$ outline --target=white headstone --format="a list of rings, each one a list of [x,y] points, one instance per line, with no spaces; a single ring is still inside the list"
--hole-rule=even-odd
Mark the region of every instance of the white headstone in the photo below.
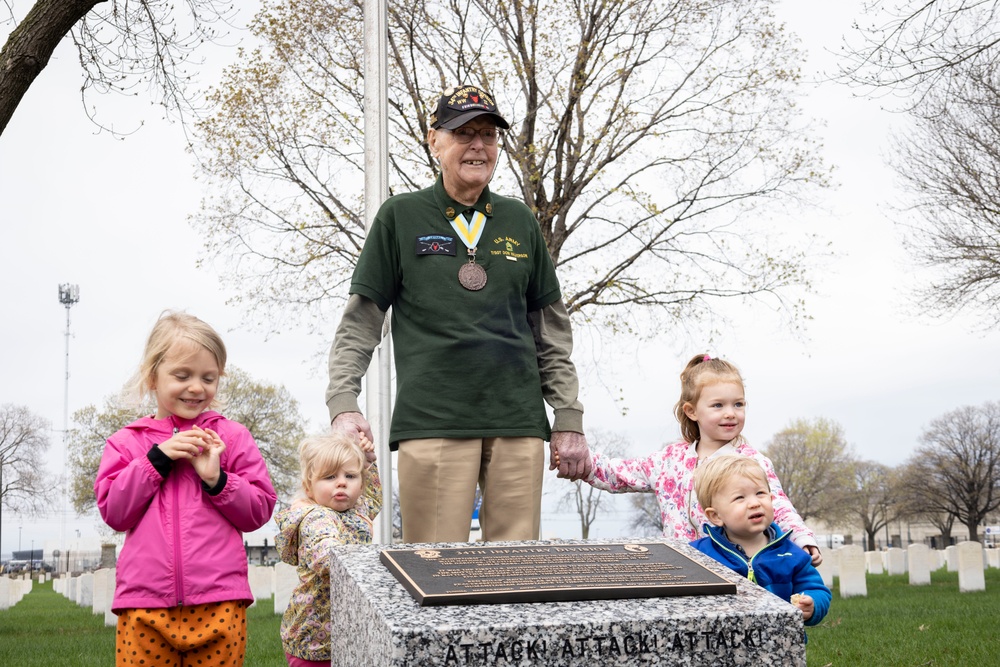
[[[70,576],[67,581],[65,595],[70,601],[77,602],[78,577],[74,577]]]
[[[274,608],[275,614],[283,614],[290,600],[293,591],[299,581],[296,567],[283,562],[279,562],[274,566],[275,574],[275,585]]]
[[[908,560],[909,582],[912,585],[929,585],[931,582],[930,574],[931,568],[931,558],[936,556],[930,551],[929,547],[923,544],[910,544],[907,549]]]
[[[870,551],[865,553],[868,574],[882,574],[884,570],[883,567],[883,556],[881,551]]]
[[[12,585],[12,581],[6,576],[0,576],[0,610],[4,610],[10,608],[13,604],[12,600],[13,596]]]
[[[103,615],[108,606],[112,603],[108,596],[108,590],[107,581],[110,576],[112,571],[107,568],[100,568],[94,572],[94,581],[92,601],[92,610],[94,614]]]
[[[112,612],[115,591],[116,589],[116,568],[106,568],[109,573],[105,581],[105,586],[106,590],[105,594],[106,604],[104,612],[104,622],[105,626],[115,626],[117,623],[117,615]]]
[[[885,557],[887,573],[891,575],[900,575],[906,573],[906,553],[903,549],[894,547],[888,549]]]
[[[94,591],[94,573],[86,572],[79,577],[77,597],[77,602],[80,607],[92,608]]]
[[[865,553],[860,545],[847,545],[838,549],[839,555],[839,586],[840,596],[844,598],[859,596],[867,596],[866,573],[866,564]]]
[[[834,567],[832,554],[828,553],[824,553],[822,562],[817,567],[818,572],[820,573],[824,584],[829,588],[833,588],[834,572]]]
[[[959,568],[957,546],[952,545],[945,548],[944,552],[948,572],[956,572]]]
[[[992,568],[1000,568],[1000,549],[994,548],[986,550],[988,566]]]
[[[262,599],[270,599],[274,591],[274,581],[273,583],[274,572],[273,568],[261,566],[250,566],[248,574],[251,590],[255,600]]]
[[[982,547],[980,543],[968,541],[957,545],[957,555],[960,592],[985,591],[985,579],[983,565]]]
[[[831,572],[834,577],[839,577],[840,552],[839,547],[828,551],[824,551],[824,562],[829,561]]]

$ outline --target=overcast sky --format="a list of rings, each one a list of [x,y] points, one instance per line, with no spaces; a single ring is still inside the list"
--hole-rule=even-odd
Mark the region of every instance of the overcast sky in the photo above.
[[[100,402],[123,385],[138,364],[144,339],[161,310],[181,308],[206,320],[222,332],[232,361],[260,379],[283,384],[295,395],[312,431],[324,427],[325,351],[336,322],[324,323],[329,335],[311,337],[298,330],[267,338],[240,325],[242,312],[228,305],[213,273],[195,267],[202,243],[186,221],[198,209],[202,192],[179,128],[162,121],[160,110],[141,95],[123,109],[121,100],[90,98],[127,130],[144,118],[144,126],[123,140],[97,132],[81,110],[76,53],[65,43],[28,93],[0,141],[0,265],[4,327],[0,327],[0,402],[23,405],[52,422],[51,472],[62,470],[66,311],[58,300],[58,284],[66,282],[80,286],[80,302],[71,309],[69,412]],[[842,424],[849,441],[863,457],[893,465],[904,462],[930,420],[955,408],[999,399],[1000,336],[979,331],[975,317],[963,315],[943,324],[913,315],[904,297],[917,275],[900,248],[898,234],[886,215],[886,205],[895,200],[892,176],[883,165],[888,129],[902,119],[880,111],[878,102],[853,99],[846,89],[830,84],[812,91],[802,106],[819,121],[825,159],[836,166],[836,184],[799,223],[831,243],[836,255],[816,277],[817,294],[808,297],[809,323],[805,338],[792,335],[764,308],[726,309],[737,325],[709,344],[696,331],[680,340],[666,332],[640,351],[580,334],[575,358],[583,378],[587,428],[621,432],[631,440],[634,453],[652,451],[679,433],[670,411],[678,395],[678,374],[687,358],[704,349],[735,362],[745,375],[749,405],[745,435],[760,448],[793,419],[825,417]],[[781,14],[812,54],[811,68],[830,67],[825,49],[836,49],[854,17],[856,1],[836,3],[785,2]],[[2,554],[59,537],[94,536],[94,519],[56,516],[29,521],[4,513],[0,535]],[[553,536],[578,537],[553,514],[546,514],[544,531]],[[615,536],[615,521],[598,524],[596,536]],[[11,26],[0,26],[0,40],[5,40]]]

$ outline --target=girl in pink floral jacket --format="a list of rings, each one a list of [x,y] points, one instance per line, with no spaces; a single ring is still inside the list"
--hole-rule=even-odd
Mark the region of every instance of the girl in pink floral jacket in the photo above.
[[[278,512],[275,518],[279,529],[275,544],[282,561],[297,566],[299,582],[283,615],[280,631],[287,662],[292,667],[318,667],[331,665],[331,596],[329,562],[331,546],[338,544],[366,544],[372,542],[372,522],[382,506],[381,487],[372,443],[362,435],[358,445],[347,435],[338,433],[307,438],[299,446],[303,497],[295,501],[290,508]]]
[[[744,381],[735,366],[723,359],[713,359],[708,355],[696,355],[681,373],[682,394],[675,407],[675,415],[680,423],[683,439],[647,456],[617,460],[596,452],[592,454],[593,470],[586,482],[597,488],[614,493],[639,492],[655,493],[660,507],[664,535],[690,541],[698,539],[707,519],[694,493],[693,472],[700,463],[718,454],[736,454],[756,459],[766,471],[774,500],[775,522],[786,531],[792,531],[792,540],[810,554],[815,566],[823,560],[814,535],[805,524],[784,492],[769,459],[749,445],[741,434],[745,421]]]

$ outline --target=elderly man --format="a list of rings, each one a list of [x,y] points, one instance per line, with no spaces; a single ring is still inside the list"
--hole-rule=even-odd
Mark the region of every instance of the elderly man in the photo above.
[[[491,193],[488,187],[496,165],[503,131],[509,128],[489,93],[469,84],[444,92],[430,118],[427,144],[441,171],[431,188],[390,197],[380,208],[353,273],[349,298],[331,350],[327,401],[334,428],[372,435],[357,403],[361,380],[379,340],[385,311],[391,306],[397,389],[390,431],[390,448],[398,453],[398,477],[404,542],[468,541],[477,483],[482,490],[481,527],[486,541],[538,539],[544,460],[543,440],[550,440],[550,469],[559,468],[559,476],[573,480],[586,478],[592,464],[583,430],[576,371],[570,359],[573,339],[559,284],[537,220],[523,202]],[[554,423],[550,431],[544,401],[554,409]]]

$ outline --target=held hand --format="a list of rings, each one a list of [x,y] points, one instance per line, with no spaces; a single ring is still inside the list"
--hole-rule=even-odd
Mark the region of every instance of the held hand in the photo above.
[[[225,451],[226,446],[217,433],[210,429],[202,429],[195,425],[194,429],[201,434],[203,441],[203,446],[200,454],[191,459],[192,467],[209,488],[215,487],[219,480],[221,467],[220,459],[221,453]]]
[[[814,600],[809,596],[804,594],[800,594],[794,598],[794,604],[803,612],[803,620],[807,621],[811,619],[815,611]]]
[[[820,551],[819,547],[811,545],[803,548],[811,557],[812,566],[817,567],[822,563],[823,559],[822,555]]]
[[[370,425],[363,415],[359,412],[344,412],[336,416],[331,424],[331,430],[335,432],[339,431],[347,433],[357,440],[362,435],[370,441],[374,440]]]
[[[377,456],[376,456],[374,443],[363,434],[359,435],[359,445],[364,453],[365,454],[366,462],[370,464],[376,460]]]
[[[584,479],[590,474],[592,466],[591,455],[584,434],[568,431],[552,432],[550,447],[550,470],[558,469],[558,477],[574,481]]]

